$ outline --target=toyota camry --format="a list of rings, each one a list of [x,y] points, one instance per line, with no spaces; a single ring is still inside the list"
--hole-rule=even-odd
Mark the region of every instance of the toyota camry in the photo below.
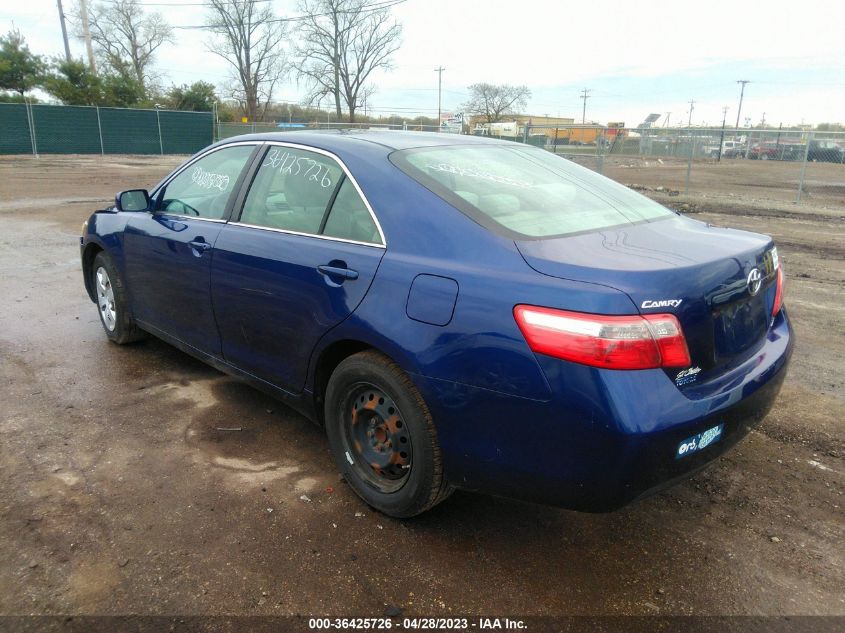
[[[478,137],[389,131],[301,132],[240,136],[214,144],[188,160],[151,190],[119,192],[112,207],[94,213],[82,228],[81,249],[85,286],[110,341],[124,345],[151,334],[279,398],[324,427],[337,468],[364,502],[388,515],[408,518],[432,507],[458,488],[592,511],[610,511],[697,471],[741,439],[768,412],[781,386],[792,349],[792,332],[783,302],[784,271],[770,236],[718,227],[686,217],[570,161],[535,147]]]

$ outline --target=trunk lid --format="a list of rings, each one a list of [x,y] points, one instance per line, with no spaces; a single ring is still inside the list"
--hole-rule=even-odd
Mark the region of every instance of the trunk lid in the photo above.
[[[715,227],[684,217],[673,217],[663,220],[550,239],[515,241],[527,264],[540,273],[555,277],[601,284],[620,290],[629,296],[642,314],[671,313],[678,318],[682,326],[692,361],[691,367],[666,370],[679,386],[721,374],[753,355],[762,346],[770,324],[776,284],[776,258],[771,237],[749,232]],[[752,272],[755,268],[760,274],[759,290],[752,294],[750,287],[756,286]]]

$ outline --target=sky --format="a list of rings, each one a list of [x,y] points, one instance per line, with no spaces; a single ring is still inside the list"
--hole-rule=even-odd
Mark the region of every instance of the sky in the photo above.
[[[436,115],[438,94],[436,67],[442,66],[442,111],[459,112],[469,96],[468,85],[479,82],[526,85],[532,92],[526,114],[571,117],[580,122],[582,115],[581,91],[587,88],[586,121],[621,121],[634,127],[650,113],[661,114],[658,124],[686,124],[691,120],[694,125],[721,125],[726,105],[728,125],[735,124],[740,90],[737,80],[748,79],[740,122],[792,125],[827,122],[845,123],[845,3],[834,0],[803,0],[799,3],[781,1],[711,0],[707,2],[598,0],[583,2],[525,0],[505,3],[478,0],[406,0],[391,10],[403,27],[402,46],[394,57],[392,69],[372,76],[377,90],[367,103],[373,114]],[[147,11],[160,11],[175,29],[176,43],[161,48],[155,64],[165,86],[203,80],[222,86],[230,76],[226,61],[209,51],[207,31],[180,27],[203,25],[207,15],[199,0],[140,0]],[[0,17],[0,30],[19,27],[34,52],[54,56],[64,54],[55,0],[4,1]],[[291,76],[278,85],[274,100],[300,102],[305,89]],[[278,16],[298,16],[296,0],[270,0]],[[84,44],[71,36],[71,54],[82,57]],[[75,0],[63,0],[68,14]],[[289,38],[297,38],[295,25]]]

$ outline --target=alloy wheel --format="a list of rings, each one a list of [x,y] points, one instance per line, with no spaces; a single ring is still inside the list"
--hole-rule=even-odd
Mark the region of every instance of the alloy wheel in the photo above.
[[[97,297],[98,305],[103,322],[108,331],[113,332],[116,326],[117,316],[114,293],[111,281],[105,268],[101,266],[97,269],[96,274]]]

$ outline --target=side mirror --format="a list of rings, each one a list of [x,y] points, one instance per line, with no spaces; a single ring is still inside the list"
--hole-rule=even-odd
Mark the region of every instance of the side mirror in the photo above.
[[[150,206],[150,197],[148,191],[144,189],[136,189],[134,190],[129,190],[118,193],[115,197],[115,208],[119,211],[147,211]]]

